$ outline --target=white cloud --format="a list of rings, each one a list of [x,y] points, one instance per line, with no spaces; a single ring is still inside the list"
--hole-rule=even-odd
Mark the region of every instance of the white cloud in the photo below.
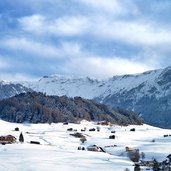
[[[55,20],[53,25],[50,25],[48,29],[50,32],[58,35],[65,35],[69,36],[72,35],[72,36],[76,35],[80,35],[86,31],[87,31],[87,30],[89,26],[88,23],[89,25],[87,18],[85,17],[80,16],[76,17],[63,17]]]
[[[36,80],[38,79],[33,76],[31,76],[19,73],[15,73],[13,72],[14,73],[1,72],[0,75],[0,80],[6,81],[9,82],[16,82],[27,81],[31,81]]]
[[[139,73],[152,69],[152,67],[145,64],[140,63],[126,59],[124,59],[117,57],[112,58],[92,57],[86,57],[82,58],[75,58],[69,59],[71,60],[67,62],[65,67],[64,68],[64,72],[68,74],[78,74],[85,76],[91,76],[100,78],[104,78],[111,77],[115,75]]]
[[[55,57],[60,54],[57,53],[59,53],[58,49],[54,47],[47,44],[43,44],[38,42],[35,42],[31,40],[29,40],[25,38],[14,38],[10,39],[7,39],[0,42],[1,46],[6,46],[4,47],[9,48],[13,50],[18,50],[33,54],[43,57],[48,58]]]
[[[64,42],[57,46],[52,45],[34,41],[24,38],[11,38],[13,39],[8,39],[0,41],[0,45],[4,47],[9,49],[22,51],[29,54],[33,54],[35,56],[33,57],[51,58],[61,58],[65,57],[76,56],[80,55],[81,48],[80,45],[74,42]]]
[[[101,23],[103,24],[101,24],[94,34],[97,36],[102,35],[100,36],[104,39],[117,40],[122,42],[125,43],[137,45],[154,46],[169,44],[171,44],[171,31],[169,30],[163,29],[159,27],[158,29],[156,25],[140,22],[118,21],[108,22],[110,21],[102,20]]]
[[[31,16],[25,17],[19,19],[19,22],[23,30],[38,34],[47,34],[45,35],[52,34],[58,36],[71,36],[80,35],[87,31],[89,26],[89,22],[86,17],[80,16],[66,16],[55,19],[49,19],[43,16],[39,15],[35,15]]]
[[[101,12],[99,13],[107,12],[105,13],[110,13],[114,15],[113,17],[119,15],[137,14],[139,13],[139,11],[135,4],[134,5],[131,1],[127,2],[127,0],[97,0],[99,1],[95,0],[75,0],[80,3],[80,2],[89,7],[95,8],[94,9],[96,13],[97,13]]]
[[[69,58],[70,57],[74,57],[72,56],[76,57],[81,56],[83,52],[82,53],[82,49],[81,45],[75,42],[62,42],[60,47],[59,48],[61,56],[64,56]]]
[[[23,17],[19,19],[19,22],[24,30],[32,32],[35,32],[41,34],[43,32],[44,28],[44,27],[46,23],[44,23],[44,17],[40,15],[33,15],[31,16]]]
[[[123,8],[119,2],[120,1],[114,0],[104,0],[106,1],[102,0],[97,0],[99,1],[95,0],[80,0],[78,1],[84,3],[84,4],[92,7],[97,8],[101,10],[104,10],[109,12],[120,13],[123,11]]]
[[[78,36],[82,35],[87,36],[94,36],[94,38],[98,39],[114,41],[119,41],[123,43],[136,45],[137,46],[159,46],[171,45],[171,33],[170,29],[166,29],[161,27],[156,26],[156,24],[140,21],[123,21],[104,17],[96,16],[96,18],[93,18],[81,16],[73,17],[75,16],[67,16],[51,20],[39,15],[33,15],[33,16],[21,18],[19,21],[23,29],[37,34],[42,34],[49,35],[47,34],[58,36]]]

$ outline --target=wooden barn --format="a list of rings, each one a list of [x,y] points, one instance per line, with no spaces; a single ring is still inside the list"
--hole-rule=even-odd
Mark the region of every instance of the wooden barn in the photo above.
[[[126,148],[126,152],[134,151],[133,150],[133,148],[131,147],[126,147],[125,150]]]
[[[16,142],[16,138],[14,136],[10,135],[5,135],[7,136],[0,136],[0,143],[3,144],[10,144]]]

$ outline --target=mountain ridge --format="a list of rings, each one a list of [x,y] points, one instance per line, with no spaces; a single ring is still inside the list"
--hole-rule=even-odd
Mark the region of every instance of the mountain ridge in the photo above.
[[[171,65],[168,68],[148,71],[140,74],[114,76],[111,78],[103,80],[100,80],[87,77],[77,77],[71,76],[67,77],[58,75],[45,76],[37,81],[20,83],[25,87],[32,89],[37,92],[42,92],[48,95],[53,95],[73,97],[78,96],[88,99],[93,99],[99,102],[104,104],[109,105],[115,108],[119,107],[134,111],[142,116],[147,124],[167,128],[171,128],[171,121],[170,117],[171,109]]]

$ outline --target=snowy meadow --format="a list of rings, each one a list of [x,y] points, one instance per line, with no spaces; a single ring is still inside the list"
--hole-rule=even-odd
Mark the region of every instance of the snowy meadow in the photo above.
[[[0,171],[48,171],[46,170],[54,171],[58,170],[61,171],[97,171],[95,170],[102,171],[106,170],[109,171],[124,171],[127,167],[130,171],[134,171],[134,163],[130,160],[126,151],[126,147],[134,149],[139,149],[140,153],[144,155],[142,160],[152,160],[163,161],[170,154],[171,150],[170,141],[171,143],[171,130],[157,128],[145,124],[140,126],[134,125],[127,126],[107,125],[97,125],[97,123],[83,121],[79,124],[63,123],[53,124],[19,124],[6,122],[1,120],[0,123],[1,130],[0,131],[0,136],[11,135],[17,138],[16,143],[1,145],[0,151]],[[88,147],[92,146],[95,145],[102,148],[105,152],[87,151]],[[87,140],[83,142],[78,138],[72,135],[76,133],[81,133]],[[21,131],[24,137],[24,143],[19,142],[19,138]],[[115,135],[113,139],[108,139],[110,135]],[[136,131],[129,131],[134,127]],[[15,128],[19,128],[19,131],[15,131]],[[89,130],[95,128],[94,132]],[[169,135],[166,137],[163,135]],[[68,130],[72,128],[72,130]]]

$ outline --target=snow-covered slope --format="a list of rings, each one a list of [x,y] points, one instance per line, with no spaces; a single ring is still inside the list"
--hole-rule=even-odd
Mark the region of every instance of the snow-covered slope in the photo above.
[[[105,81],[100,81],[96,79],[92,79],[88,77],[82,78],[84,77],[73,77],[57,75],[53,75],[51,76],[44,76],[43,78],[36,82],[30,82],[32,83],[25,82],[24,85],[34,90],[39,92],[43,92],[47,94],[48,95],[56,95],[60,96],[65,95],[71,97],[79,96],[82,97],[89,99],[93,99],[94,97],[98,96],[103,92],[104,92],[106,88],[104,85],[105,85]]]
[[[171,127],[171,119],[168,120],[168,116],[171,110],[171,67],[166,67],[168,68],[163,69],[145,72],[141,74],[131,75],[115,76],[107,80],[102,80],[92,79],[87,77],[83,78],[68,77],[56,75],[43,77],[43,78],[36,82],[28,83],[24,83],[25,86],[32,89],[36,91],[43,92],[49,95],[64,95],[72,97],[79,96],[90,99],[95,99],[100,102],[115,107],[119,106],[127,109],[132,110],[141,114],[147,123],[163,127]]]
[[[140,153],[144,152],[144,160],[153,160],[154,158],[159,161],[164,161],[166,157],[170,154],[171,148],[170,144],[171,140],[171,137],[164,137],[165,134],[171,134],[171,130],[167,130],[149,126],[147,125],[137,126],[133,125],[124,127],[114,125],[112,126],[107,126],[97,125],[94,123],[83,121],[79,124],[72,124],[64,125],[61,123],[56,124],[52,123],[51,125],[47,124],[18,124],[5,122],[0,120],[1,135],[8,135],[10,134],[16,137],[17,139],[17,143],[13,144],[7,144],[0,147],[0,162],[1,160],[0,169],[2,171],[48,171],[46,170],[55,171],[57,170],[62,171],[103,171],[105,170],[110,171],[124,171],[127,167],[130,171],[134,170],[133,162],[129,159],[125,150],[127,146],[135,149],[139,149]],[[72,132],[67,131],[68,128],[72,128],[86,136],[87,142],[81,143],[79,138],[76,138],[70,135]],[[86,147],[94,144],[103,148],[107,153],[87,151]],[[18,140],[21,130],[24,137],[24,143],[19,143]],[[114,140],[109,138],[109,136],[114,129],[116,131]],[[95,128],[98,126],[101,131],[90,132],[89,128]],[[40,145],[30,144],[30,141],[36,141],[40,142]],[[77,150],[79,146],[85,147],[85,151]],[[17,126],[20,131],[13,131]],[[86,128],[87,128],[85,132],[81,132],[81,129]],[[130,131],[131,128],[135,128],[135,132]]]
[[[140,86],[140,85],[144,84],[143,88],[140,93],[140,97],[142,96],[141,93],[145,94],[149,94],[149,90],[153,87],[155,86],[156,88],[160,93],[158,96],[163,96],[163,91],[162,93],[159,85],[157,85],[157,81],[161,74],[162,74],[163,70],[155,70],[153,71],[149,71],[141,74],[131,75],[115,76],[107,80],[99,80],[87,77],[83,78],[84,77],[74,77],[55,75],[49,76],[45,76],[38,81],[34,82],[26,82],[23,84],[27,87],[39,92],[43,92],[49,95],[56,95],[60,96],[65,95],[71,97],[80,96],[85,98],[92,99],[98,97],[100,97],[102,100],[107,97],[119,92],[122,93],[125,91],[129,91]],[[138,94],[137,97],[138,99]]]

